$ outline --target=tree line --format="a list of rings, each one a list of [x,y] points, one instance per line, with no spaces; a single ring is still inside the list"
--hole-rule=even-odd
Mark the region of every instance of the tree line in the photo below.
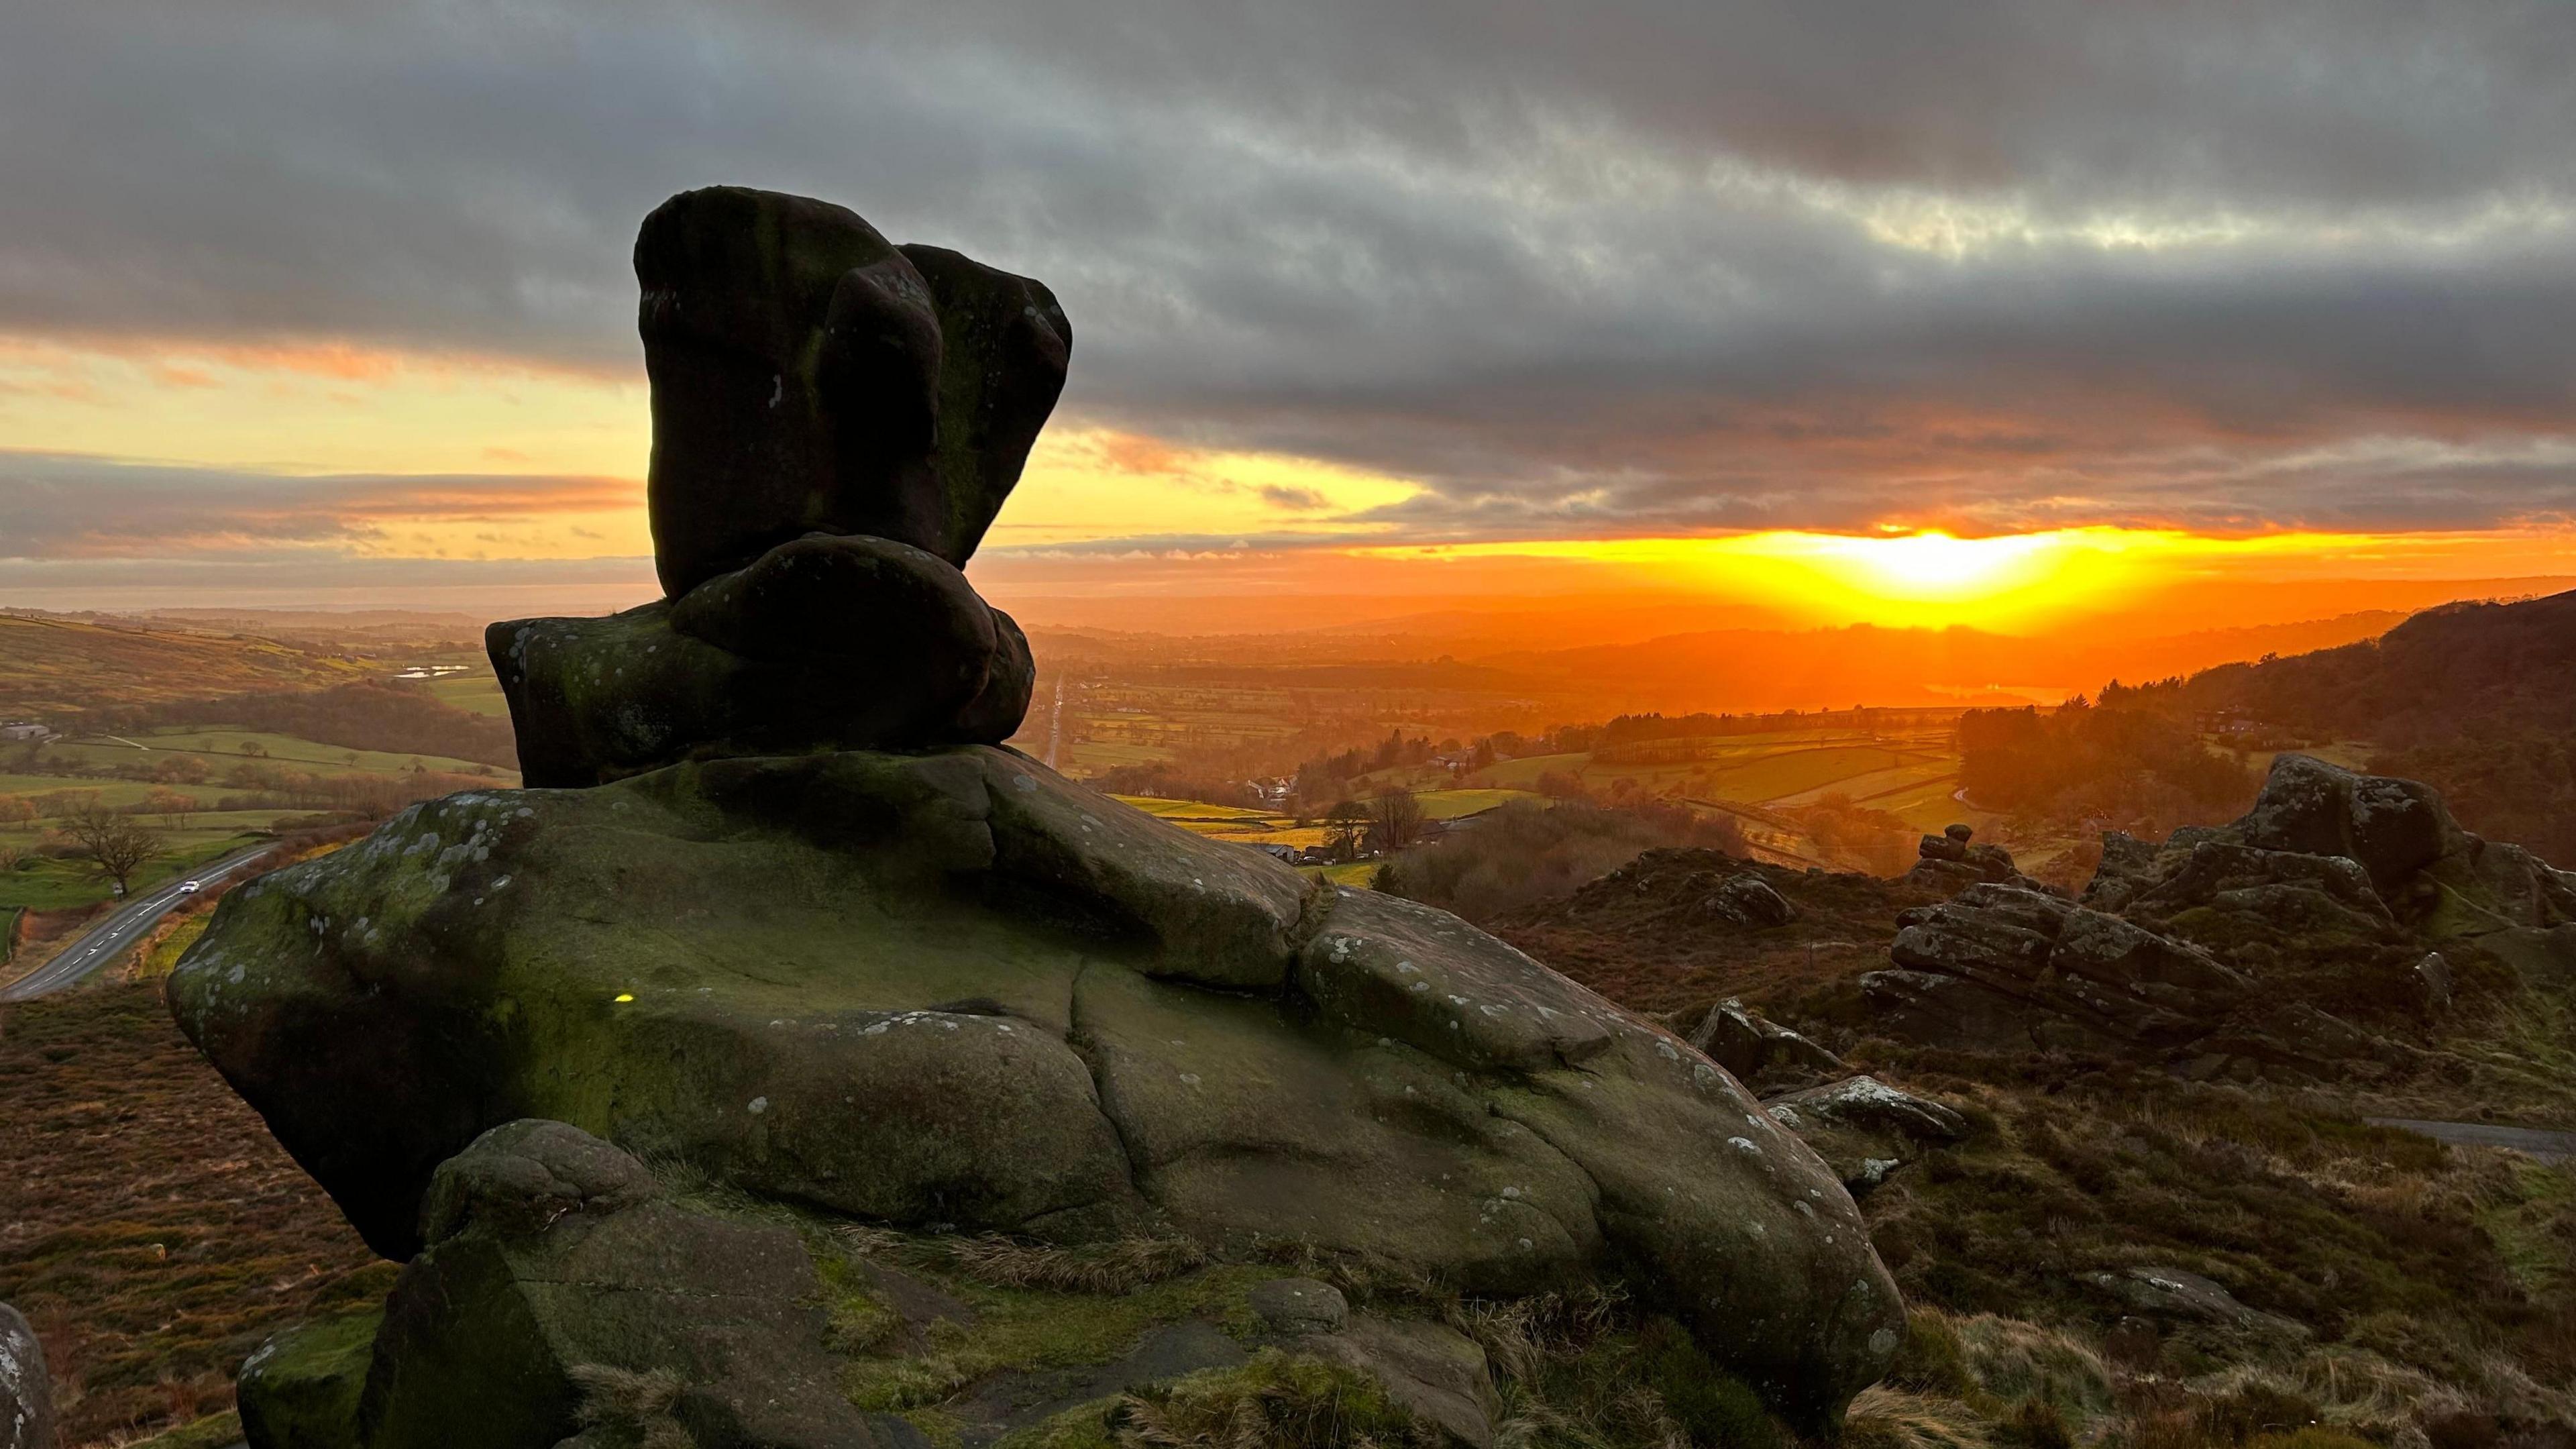
[[[84,727],[112,735],[161,728],[235,727],[257,732],[288,735],[328,745],[395,754],[441,756],[516,770],[515,738],[508,718],[460,709],[441,700],[420,683],[397,680],[362,680],[315,690],[269,691],[101,710],[84,721]]]

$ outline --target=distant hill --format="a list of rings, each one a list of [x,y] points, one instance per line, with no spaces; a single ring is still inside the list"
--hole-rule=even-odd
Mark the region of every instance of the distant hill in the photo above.
[[[0,720],[35,719],[66,733],[128,731],[163,727],[232,725],[348,748],[440,756],[516,768],[515,744],[508,719],[455,708],[419,685],[386,680],[388,666],[380,660],[252,635],[213,632],[198,622],[178,629],[90,616],[0,613]]]
[[[487,619],[472,614],[389,609],[331,610],[172,608],[143,611],[130,616],[100,616],[100,622],[130,622],[147,628],[249,635],[292,642],[299,647],[373,652],[459,643],[478,648]]]
[[[2405,618],[2394,611],[2372,611],[2294,623],[2156,636],[2052,633],[2038,638],[2006,635],[1963,627],[1908,629],[1864,625],[1809,631],[1735,629],[1678,634],[1633,644],[1499,654],[1471,661],[1540,686],[1583,689],[1610,703],[1668,710],[1699,708],[1750,710],[1867,704],[1892,706],[1979,702],[1994,691],[2048,704],[2112,678],[2135,680],[2183,675],[2218,663],[2369,639]]]
[[[2317,735],[2366,738],[2389,749],[2464,739],[2536,732],[2562,735],[2576,730],[2576,590],[2526,602],[2453,604],[2418,613],[2376,639],[2294,656],[2209,668],[2190,679],[2185,696],[2195,707],[2238,709],[2262,721]]]
[[[2368,740],[2374,745],[2373,770],[2428,782],[2443,791],[2464,825],[2487,836],[2525,844],[2562,866],[2576,865],[2576,591],[2521,602],[2453,604],[2418,614],[2375,641],[2203,671],[2184,685],[2183,702],[2192,709],[2234,711],[2299,738]]]
[[[94,712],[215,695],[310,688],[352,681],[378,672],[377,667],[355,658],[296,647],[267,639],[94,622],[56,616],[0,613],[0,717],[37,719],[60,726]]]

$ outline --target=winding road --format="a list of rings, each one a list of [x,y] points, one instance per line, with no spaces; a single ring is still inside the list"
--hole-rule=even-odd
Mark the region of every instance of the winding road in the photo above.
[[[0,990],[0,1002],[26,1001],[76,984],[106,964],[143,935],[170,910],[188,897],[180,889],[187,879],[209,886],[241,869],[272,847],[264,843],[250,846],[210,862],[191,875],[175,880],[119,907],[86,932],[63,947],[50,961]]]
[[[2545,1162],[2564,1162],[2576,1160],[2576,1132],[2511,1127],[2489,1124],[2374,1117],[2366,1120],[2375,1125],[2408,1131],[2453,1145],[2497,1147],[2519,1151]]]

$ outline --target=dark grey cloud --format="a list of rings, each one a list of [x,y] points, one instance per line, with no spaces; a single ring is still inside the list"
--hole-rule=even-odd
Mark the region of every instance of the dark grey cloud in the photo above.
[[[0,451],[0,560],[53,560],[146,557],[209,550],[282,557],[275,550],[299,546],[367,544],[388,524],[507,524],[537,517],[634,508],[641,500],[633,482],[560,475],[325,475],[303,476],[122,462],[85,456]]]
[[[2075,6],[1990,0],[1781,5],[1675,0],[958,1],[872,4],[567,0],[96,0],[0,14],[0,330],[248,338],[336,336],[632,371],[631,228],[666,193],[723,179],[845,199],[897,237],[945,242],[1048,279],[1082,332],[1068,415],[1185,441],[1291,450],[1421,478],[1431,491],[1379,519],[1425,536],[1768,525],[1857,526],[1897,513],[1977,527],[2150,518],[2218,525],[2505,522],[2566,514],[2576,378],[2576,9],[2555,0],[2442,7],[2357,0]]]

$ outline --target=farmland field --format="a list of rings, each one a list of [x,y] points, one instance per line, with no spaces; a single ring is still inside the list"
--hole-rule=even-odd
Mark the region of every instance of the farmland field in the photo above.
[[[87,804],[128,812],[159,837],[157,851],[133,876],[137,892],[185,875],[208,861],[269,836],[281,822],[352,804],[312,794],[312,781],[367,781],[366,790],[398,802],[410,791],[454,788],[435,778],[412,784],[415,771],[512,787],[515,773],[461,759],[342,748],[284,734],[220,728],[148,730],[125,736],[87,735],[1,750],[0,815],[0,906],[60,911],[110,900],[112,883],[93,865],[71,855],[61,827],[65,815]],[[205,779],[124,779],[111,771],[157,771],[181,760]],[[255,804],[256,808],[216,809],[228,799]]]
[[[271,733],[216,728],[155,731],[137,736],[85,736],[46,744],[39,759],[87,769],[110,769],[120,765],[149,764],[163,753],[195,756],[211,767],[260,762],[338,773],[392,774],[410,771],[416,764],[435,773],[490,774],[515,783],[515,775],[492,766],[441,756],[422,756],[343,748]]]
[[[58,910],[90,905],[111,897],[107,883],[83,863],[28,855],[15,869],[0,871],[0,909]],[[205,863],[259,841],[263,836],[239,829],[205,828],[168,832],[162,853],[134,874],[133,890],[138,895],[192,872]],[[24,831],[0,832],[0,844],[22,845],[28,840]]]
[[[421,685],[434,698],[447,705],[484,715],[504,716],[508,706],[487,657],[479,650],[469,652],[443,653],[408,658],[392,678]]]

